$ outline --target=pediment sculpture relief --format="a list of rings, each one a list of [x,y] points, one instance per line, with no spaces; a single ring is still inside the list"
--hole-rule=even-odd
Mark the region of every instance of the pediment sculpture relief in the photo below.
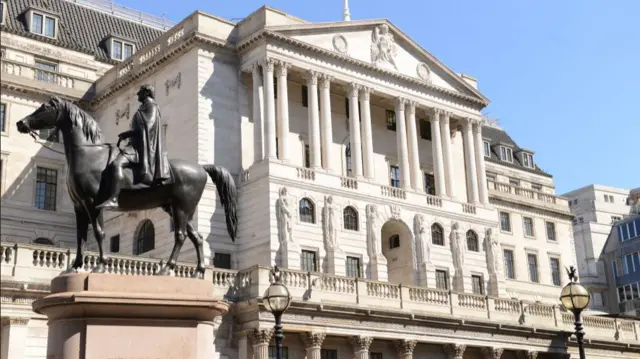
[[[398,70],[395,60],[398,50],[393,36],[389,31],[388,25],[384,24],[376,27],[372,32],[371,55],[372,63],[377,66],[386,65],[390,65],[393,69]]]

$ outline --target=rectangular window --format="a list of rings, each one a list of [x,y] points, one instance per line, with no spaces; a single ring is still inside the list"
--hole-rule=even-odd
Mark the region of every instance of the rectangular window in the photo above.
[[[477,275],[473,275],[471,276],[472,282],[472,291],[474,294],[483,295],[484,293],[483,281],[482,276]]]
[[[4,24],[4,14],[5,6],[4,2],[0,2],[0,24]]]
[[[310,168],[310,148],[308,144],[305,144],[304,147],[304,165],[306,168]]]
[[[628,274],[634,272],[634,268],[632,255],[626,255],[625,258],[625,274]]]
[[[0,103],[0,132],[5,132],[6,130],[5,120],[6,116],[6,104],[4,103]]]
[[[626,301],[626,297],[624,291],[624,287],[618,287],[618,302],[621,303],[625,302]]]
[[[400,187],[400,178],[399,167],[397,166],[390,166],[390,186],[395,187]]]
[[[640,272],[640,252],[636,252],[632,254],[634,266],[634,271],[636,272]],[[1,174],[1,170],[0,172]]]
[[[40,61],[36,60],[35,63],[34,78],[39,81],[50,83],[57,83],[57,65],[49,62]]]
[[[501,160],[507,162],[513,162],[513,154],[512,149],[504,146],[501,146],[500,149]]]
[[[510,214],[506,212],[500,212],[500,219],[501,231],[507,232],[511,232]]]
[[[527,167],[528,168],[534,168],[533,157],[533,155],[528,153],[522,153],[523,166]]]
[[[113,40],[112,45],[112,58],[118,60],[122,60],[123,47],[123,43],[120,41]]]
[[[315,251],[306,250],[302,250],[301,259],[301,268],[303,271],[312,272],[317,272],[317,256]]]
[[[514,252],[511,250],[506,250],[506,248],[503,252],[505,265],[505,273],[508,279],[515,279],[514,257]]]
[[[308,87],[304,85],[302,86],[301,95],[302,103],[303,107],[308,107]],[[348,105],[348,101],[347,99],[347,103]],[[347,107],[348,109],[348,106]]]
[[[561,284],[560,260],[557,258],[550,258],[551,273],[552,277],[552,281],[553,285],[558,286],[562,285]]]
[[[448,290],[449,288],[448,284],[449,284],[448,278],[448,274],[446,270],[436,270],[436,288],[442,290]]]
[[[531,186],[532,190],[539,192],[543,191],[542,190],[542,186],[541,185],[532,183]]]
[[[213,266],[216,268],[227,269],[231,269],[231,255],[227,253],[220,253],[216,252],[214,253],[213,262]]]
[[[346,259],[346,276],[349,277],[361,278],[360,263],[360,258],[347,256]]]
[[[485,157],[489,157],[491,156],[490,143],[487,141],[483,141],[484,155]]]
[[[268,355],[269,359],[276,359],[277,357],[277,351],[275,346],[269,346],[268,351]],[[282,359],[289,359],[288,352],[288,347],[283,347],[282,350]]]
[[[113,253],[119,253],[120,249],[120,235],[115,235],[110,238],[110,252]]]
[[[512,178],[509,178],[509,184],[515,186],[520,186],[520,180]]]
[[[43,35],[48,37],[55,38],[56,34],[56,19],[50,16],[34,12],[33,11],[31,21],[31,32],[36,34]]]
[[[386,119],[387,129],[391,131],[396,131],[396,115],[395,111],[386,109]]]
[[[321,359],[336,359],[338,358],[337,351],[338,350],[330,349],[321,349],[321,356],[320,354]]]
[[[524,217],[523,220],[524,232],[525,236],[533,237],[534,235],[534,223],[533,218],[528,217]]]
[[[56,211],[57,178],[57,170],[41,167],[37,167],[37,171],[35,201],[35,207],[40,209],[52,211]]]
[[[431,141],[432,139],[431,126],[431,122],[425,119],[423,119],[419,121],[420,125],[420,135],[422,139]]]
[[[424,173],[424,188],[426,193],[430,195],[436,195],[436,191],[435,180],[434,175],[428,173]]]
[[[531,282],[535,282],[535,283],[539,282],[538,275],[538,269],[537,256],[534,254],[528,254],[527,257],[529,272],[529,278]]]
[[[45,16],[45,28],[44,35],[48,37],[54,38],[56,36],[55,31],[55,19],[47,16]]]
[[[134,49],[133,45],[124,43],[124,47],[123,60],[124,60],[132,56],[133,54]]]
[[[546,231],[547,239],[551,241],[556,241],[556,234],[555,223],[551,222],[546,222]]]
[[[369,359],[383,359],[383,355],[382,353],[372,352],[374,353],[370,353]]]

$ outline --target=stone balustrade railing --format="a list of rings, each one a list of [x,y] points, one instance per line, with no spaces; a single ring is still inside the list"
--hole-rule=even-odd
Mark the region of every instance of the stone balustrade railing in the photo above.
[[[574,319],[572,314],[554,305],[465,293],[457,293],[430,288],[403,285],[293,270],[283,269],[281,276],[283,282],[289,289],[294,300],[327,305],[333,304],[363,308],[373,311],[398,311],[407,313],[465,320],[477,320],[498,325],[521,326],[529,329],[573,332]],[[74,252],[70,250],[39,245],[7,243],[3,241],[0,245],[0,262],[2,279],[28,283],[46,283],[59,274],[74,258]],[[229,300],[243,300],[261,297],[271,283],[270,268],[255,266],[241,271],[212,268],[207,268],[204,280],[211,280],[216,288],[215,293]],[[640,321],[585,315],[583,320],[588,339],[639,344]],[[157,260],[138,257],[110,256],[107,272],[125,275],[153,275],[162,263]],[[96,253],[87,253],[84,269],[91,270],[95,263]],[[188,276],[193,270],[193,266],[179,265],[176,276]]]
[[[525,200],[531,200],[541,205],[563,211],[564,212],[569,212],[568,204],[568,200],[565,198],[531,189],[518,186],[508,183],[500,182],[488,179],[487,181],[487,185],[490,192],[499,195],[503,195],[514,196],[511,198],[519,198]]]
[[[59,72],[47,70],[39,68],[34,65],[3,58],[0,65],[3,81],[15,82],[22,86],[30,86],[45,89],[50,88],[52,91],[76,98],[82,98],[91,87],[92,82],[88,79]]]

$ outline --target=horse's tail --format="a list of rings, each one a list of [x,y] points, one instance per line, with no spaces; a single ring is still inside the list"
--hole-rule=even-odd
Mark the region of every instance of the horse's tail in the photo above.
[[[233,242],[235,242],[237,231],[237,215],[236,211],[237,197],[237,191],[235,182],[228,170],[223,167],[212,164],[208,165],[203,165],[204,170],[207,172],[212,180],[216,185],[220,201],[225,210],[226,223],[228,232]]]

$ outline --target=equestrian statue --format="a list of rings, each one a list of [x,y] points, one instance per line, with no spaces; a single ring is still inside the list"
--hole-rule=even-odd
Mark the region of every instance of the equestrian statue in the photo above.
[[[160,111],[155,99],[153,86],[143,85],[138,92],[139,108],[133,118],[130,130],[119,134],[117,145],[105,142],[102,132],[97,123],[90,115],[71,102],[55,97],[43,104],[35,111],[17,123],[17,131],[35,136],[35,130],[54,128],[62,134],[65,155],[68,166],[67,186],[75,210],[77,233],[77,248],[75,260],[65,273],[73,273],[83,266],[83,249],[82,242],[87,240],[88,225],[91,224],[98,245],[99,257],[93,272],[102,273],[106,271],[107,259],[104,254],[103,246],[104,238],[102,210],[111,210],[124,212],[146,210],[160,207],[173,218],[175,242],[170,257],[157,274],[169,275],[174,271],[181,248],[187,236],[196,248],[197,263],[193,277],[203,278],[205,269],[204,256],[204,240],[191,223],[195,211],[204,191],[208,175],[216,185],[219,199],[225,210],[226,226],[231,239],[235,241],[237,229],[237,217],[236,212],[237,192],[233,177],[225,168],[214,164],[200,165],[177,159],[167,159]],[[120,150],[120,142],[128,139],[129,144]]]

